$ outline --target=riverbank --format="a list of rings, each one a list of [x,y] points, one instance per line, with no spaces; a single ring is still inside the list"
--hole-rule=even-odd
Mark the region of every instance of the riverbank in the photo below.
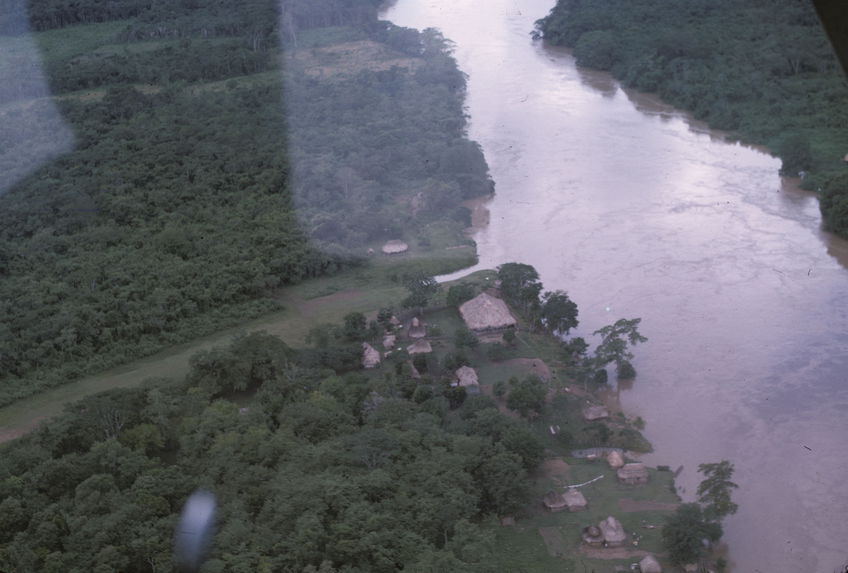
[[[536,22],[539,31],[548,43],[573,48],[578,65],[610,72],[625,86],[657,94],[664,100],[744,142],[763,145],[782,160],[782,173],[792,176],[803,175],[804,188],[820,192],[823,218],[827,230],[848,238],[848,220],[843,205],[848,199],[848,170],[843,159],[848,151],[848,119],[843,111],[848,107],[848,85],[812,5],[787,2],[742,6],[728,0],[700,6],[684,6],[674,2],[616,1],[599,5],[559,0],[548,16]]]

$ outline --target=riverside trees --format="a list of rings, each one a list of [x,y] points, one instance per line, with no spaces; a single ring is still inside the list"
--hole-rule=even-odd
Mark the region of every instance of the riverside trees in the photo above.
[[[654,92],[668,102],[689,111],[715,128],[732,132],[744,140],[767,145],[783,159],[782,171],[791,176],[806,170],[805,187],[819,191],[831,177],[844,172],[842,160],[848,147],[848,137],[845,133],[848,86],[811,3],[786,0],[741,3],[730,0],[679,2],[675,0],[611,0],[603,2],[560,0],[548,16],[536,23],[547,41],[572,47],[578,64],[609,71],[626,85],[645,91]],[[822,215],[829,230],[848,237],[848,213],[841,199],[821,201]]]
[[[721,537],[723,532],[721,522],[723,518],[735,513],[739,507],[731,499],[732,490],[738,487],[731,479],[734,472],[733,464],[726,460],[720,462],[700,464],[698,469],[706,478],[697,486],[698,503],[689,503],[681,505],[672,517],[668,518],[662,532],[663,542],[673,562],[679,564],[696,563],[707,555],[707,548],[704,544],[704,540],[715,544]]]

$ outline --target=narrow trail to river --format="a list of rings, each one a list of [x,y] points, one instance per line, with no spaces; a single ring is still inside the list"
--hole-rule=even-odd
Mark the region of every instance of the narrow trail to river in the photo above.
[[[547,14],[554,0],[400,0],[384,13],[385,19],[414,28],[437,27],[455,44],[457,61],[469,77],[470,136],[482,144],[498,190],[489,207],[490,224],[476,233],[482,268],[516,260],[535,265],[548,289],[566,289],[580,307],[581,336],[621,317],[640,317],[649,342],[637,348],[637,381],[619,392],[624,410],[647,420],[646,433],[658,450],[648,461],[686,467],[679,481],[690,499],[699,479],[697,464],[729,458],[737,467],[739,513],[726,521],[725,533],[733,572],[832,572],[848,563],[848,491],[846,451],[848,390],[848,244],[821,231],[816,198],[778,177],[779,161],[761,151],[733,143],[652,97],[623,90],[609,75],[577,69],[568,51],[547,48],[529,38],[535,20]]]

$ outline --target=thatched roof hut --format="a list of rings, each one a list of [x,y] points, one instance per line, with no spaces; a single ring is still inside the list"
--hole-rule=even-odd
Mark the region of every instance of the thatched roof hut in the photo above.
[[[395,347],[396,341],[396,336],[392,334],[387,334],[383,337],[382,344],[385,350],[389,350]]]
[[[591,546],[602,546],[604,542],[603,534],[599,527],[593,525],[583,528],[581,535],[583,542]]]
[[[625,463],[623,456],[619,451],[613,449],[607,456],[607,461],[611,469],[618,469],[622,467]]]
[[[569,511],[572,512],[582,511],[587,509],[587,501],[581,492],[573,488],[568,488],[562,496],[566,504]]]
[[[432,348],[429,342],[423,339],[417,341],[408,347],[407,348],[408,353],[412,355],[417,354],[430,353],[432,352]]]
[[[374,368],[380,364],[381,360],[380,353],[369,344],[362,342],[362,348],[363,352],[361,362],[363,367],[367,369]]]
[[[662,573],[662,567],[653,555],[646,555],[639,563],[641,573]]]
[[[620,522],[611,515],[599,523],[599,527],[602,533],[604,541],[604,545],[607,547],[618,547],[624,545],[626,538],[626,534]]]
[[[462,318],[470,330],[481,331],[501,329],[516,325],[516,320],[510,312],[508,307],[504,301],[487,293],[482,293],[476,297],[462,304],[459,308]]]
[[[620,482],[631,485],[635,485],[647,483],[649,479],[649,473],[647,467],[642,463],[630,463],[624,465],[617,471],[617,475]]]
[[[414,317],[411,322],[408,332],[408,336],[415,339],[420,338],[424,338],[426,335],[426,326],[416,317]]]
[[[381,249],[383,253],[388,255],[402,253],[408,250],[409,247],[407,243],[399,240],[390,240],[383,245],[382,249]]]
[[[591,405],[583,408],[583,416],[586,421],[593,421],[608,418],[609,416],[609,411],[605,407],[597,405]]]
[[[476,371],[472,368],[467,366],[461,366],[455,373],[455,383],[454,385],[466,387],[480,385]]]
[[[560,512],[568,509],[568,505],[563,495],[551,490],[543,498],[543,504],[545,508],[552,512]]]

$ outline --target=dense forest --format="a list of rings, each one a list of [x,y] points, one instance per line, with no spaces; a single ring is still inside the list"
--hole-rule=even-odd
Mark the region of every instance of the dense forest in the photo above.
[[[848,84],[810,2],[803,0],[752,0],[742,3],[731,0],[700,0],[681,2],[673,0],[559,0],[551,14],[537,23],[547,42],[573,47],[578,64],[610,71],[627,86],[659,94],[667,102],[689,111],[715,128],[728,131],[747,142],[765,144],[783,159],[783,173],[790,175],[805,173],[805,187],[819,191],[825,228],[848,237],[848,176],[843,159],[848,149]]]
[[[319,350],[294,351],[272,336],[256,332],[235,340],[231,346],[196,355],[185,382],[152,381],[144,387],[95,395],[69,407],[65,415],[46,424],[38,432],[3,448],[0,470],[0,570],[57,572],[170,571],[173,528],[183,500],[197,486],[217,492],[220,526],[212,558],[203,571],[255,572],[260,571],[492,571],[492,536],[478,526],[486,515],[512,513],[528,500],[526,473],[542,459],[542,447],[524,423],[499,413],[490,398],[461,396],[440,381],[415,381],[403,374],[402,361],[374,376],[358,370],[359,344],[340,339]],[[353,364],[327,369],[353,347]],[[244,408],[227,398],[256,392]]]
[[[9,80],[0,87],[0,139],[8,144],[0,159],[9,177],[19,159],[13,149],[37,150],[52,143],[49,129],[39,139],[27,140],[28,127],[42,121],[55,104],[75,135],[72,149],[20,180],[2,181],[0,201],[0,404],[277,308],[272,296],[278,287],[361,264],[370,242],[408,236],[428,245],[427,224],[443,218],[457,235],[469,217],[460,200],[493,189],[480,149],[464,138],[463,79],[440,36],[405,30],[377,21],[374,0],[270,1],[70,2],[6,0],[0,6],[0,43],[12,54],[0,67]],[[375,45],[382,61],[401,65],[350,65],[344,74],[315,74],[312,65],[333,55],[335,46]],[[46,84],[39,80],[21,45],[30,27],[46,71]]]

